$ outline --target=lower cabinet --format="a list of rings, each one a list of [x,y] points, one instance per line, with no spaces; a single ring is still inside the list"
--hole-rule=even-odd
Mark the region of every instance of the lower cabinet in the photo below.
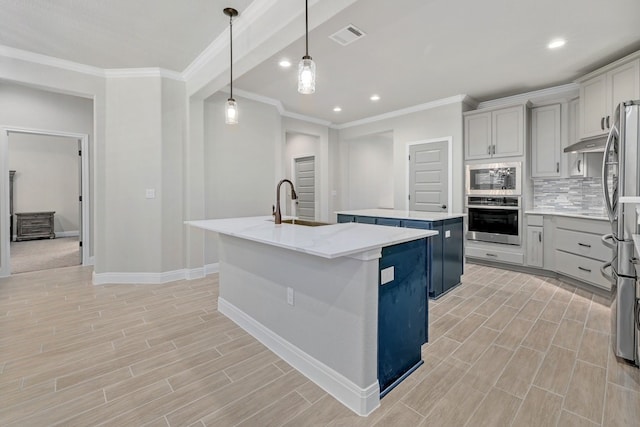
[[[544,237],[543,227],[537,226],[527,226],[527,250],[526,255],[527,261],[527,265],[534,267],[543,268],[544,264],[544,254],[543,250],[544,244],[543,235]]]
[[[418,367],[422,364],[421,353],[421,345],[425,342],[428,314],[428,307],[425,288],[427,251],[426,238],[383,248],[379,266],[380,276],[378,298],[378,378],[382,397]]]
[[[432,298],[436,298],[460,283],[463,272],[464,250],[463,217],[435,221],[412,219],[404,219],[360,216],[358,215],[338,214],[338,223],[346,222],[373,223],[380,225],[435,230],[438,234],[427,239],[428,251],[427,261],[428,287],[428,295]]]

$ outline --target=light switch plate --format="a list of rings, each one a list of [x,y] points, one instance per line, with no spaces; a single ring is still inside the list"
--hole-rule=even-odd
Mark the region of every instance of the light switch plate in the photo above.
[[[382,270],[381,271],[381,285],[391,282],[394,280],[394,266],[391,266]]]

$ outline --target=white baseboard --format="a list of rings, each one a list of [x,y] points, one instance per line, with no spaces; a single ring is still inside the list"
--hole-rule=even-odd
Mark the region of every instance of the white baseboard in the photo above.
[[[179,280],[191,280],[205,277],[207,275],[219,272],[219,263],[209,264],[203,267],[190,269],[183,269],[159,273],[141,273],[137,272],[125,273],[118,272],[104,273],[93,273],[92,281],[94,285],[112,284],[162,284]]]
[[[75,231],[56,231],[55,234],[56,238],[69,237],[75,237],[79,236],[79,231],[77,230]]]
[[[342,375],[311,356],[278,335],[221,297],[218,297],[218,311],[229,318],[272,351],[304,375],[358,415],[367,416],[380,406],[380,389],[377,381],[364,389],[358,386]]]

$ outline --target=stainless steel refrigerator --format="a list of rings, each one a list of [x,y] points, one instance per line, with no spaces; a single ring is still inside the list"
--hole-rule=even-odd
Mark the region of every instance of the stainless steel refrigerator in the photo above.
[[[612,228],[612,233],[602,237],[603,242],[612,249],[612,260],[604,265],[601,270],[604,276],[611,280],[612,286],[611,320],[612,324],[612,342],[614,351],[617,356],[639,366],[639,309],[636,265],[638,261],[638,255],[635,250],[632,236],[639,234],[638,217],[635,204],[620,203],[620,197],[640,197],[640,181],[639,177],[640,167],[640,100],[622,102],[616,109],[614,115],[614,124],[608,136],[603,159],[602,177],[605,206]]]

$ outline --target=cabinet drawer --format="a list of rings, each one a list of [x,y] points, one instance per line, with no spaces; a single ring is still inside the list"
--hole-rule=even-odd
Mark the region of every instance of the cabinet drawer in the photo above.
[[[521,253],[517,253],[497,250],[481,248],[467,247],[465,250],[465,255],[469,257],[481,258],[486,260],[516,264],[524,265],[524,255]]]
[[[558,250],[555,251],[556,258],[557,272],[561,273],[592,284],[610,291],[611,285],[602,275],[599,268],[603,265],[603,261],[587,258]]]
[[[49,227],[51,222],[50,218],[26,218],[21,220],[21,225],[24,227],[35,227],[42,226]]]
[[[612,251],[601,242],[601,236],[593,234],[586,233],[562,229],[556,229],[556,249],[587,257],[596,259],[602,261],[609,261],[612,257]]]

